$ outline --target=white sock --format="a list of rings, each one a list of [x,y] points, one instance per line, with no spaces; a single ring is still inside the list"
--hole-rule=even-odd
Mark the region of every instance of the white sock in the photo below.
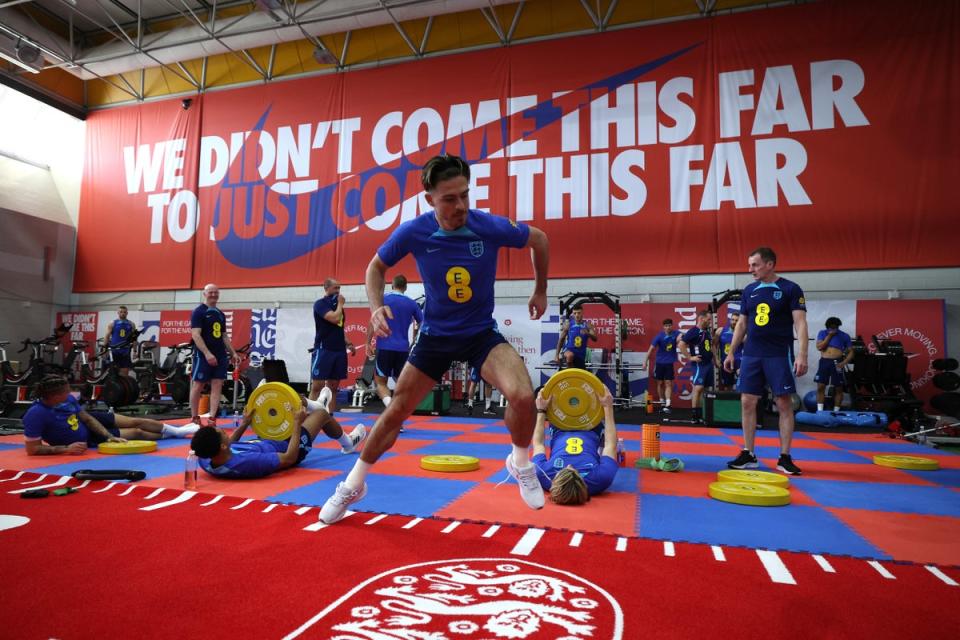
[[[353,444],[351,439],[349,435],[344,431],[341,436],[337,439],[344,449],[352,449]]]
[[[817,411],[823,411],[824,409],[824,403],[817,403]]]
[[[192,436],[199,429],[199,425],[193,424],[180,427],[164,423],[162,428],[161,435],[163,439],[178,438],[186,438]]]
[[[315,400],[310,400],[309,397],[306,401],[306,410],[308,414],[316,411],[320,409],[324,409],[324,405],[319,402]]]
[[[385,407],[389,406],[389,405],[392,400],[392,396],[387,395],[389,396],[385,396],[382,400],[382,402],[384,406]]]
[[[520,447],[516,445],[513,445],[512,455],[513,463],[516,468],[525,468],[531,464],[529,457],[528,447]]]
[[[485,409],[489,410],[490,409],[492,400],[489,398],[485,400]]]
[[[353,490],[359,490],[364,485],[366,477],[372,465],[358,459],[353,468],[344,481],[345,486]]]
[[[671,399],[668,398],[665,402],[665,406],[668,407],[671,405]]]

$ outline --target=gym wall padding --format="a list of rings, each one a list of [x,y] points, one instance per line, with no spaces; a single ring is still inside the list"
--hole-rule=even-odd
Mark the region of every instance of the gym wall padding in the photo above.
[[[774,246],[789,271],[958,265],[952,195],[960,136],[952,108],[960,102],[960,78],[953,67],[960,16],[956,2],[905,3],[888,0],[808,4],[540,42],[197,96],[186,111],[177,100],[95,112],[89,119],[75,283],[77,292],[188,289],[213,280],[223,287],[311,285],[332,274],[346,283],[360,283],[369,258],[398,222],[426,211],[416,172],[426,158],[442,150],[461,154],[474,164],[473,204],[542,227],[551,237],[553,277],[743,272],[745,254],[757,244]],[[526,252],[506,252],[501,260],[500,278],[529,278],[531,273]],[[555,72],[547,60],[564,60]],[[397,269],[414,274],[409,261]]]

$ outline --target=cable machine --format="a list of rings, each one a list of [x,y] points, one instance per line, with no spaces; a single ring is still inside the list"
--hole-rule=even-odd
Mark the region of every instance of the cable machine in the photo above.
[[[563,295],[559,297],[561,331],[564,320],[568,318],[573,309],[584,304],[603,304],[613,312],[615,320],[614,345],[612,368],[614,374],[615,390],[615,400],[620,401],[623,393],[622,376],[624,369],[622,363],[622,342],[623,338],[621,308],[619,296],[608,292],[577,292]],[[631,398],[627,398],[628,404]]]

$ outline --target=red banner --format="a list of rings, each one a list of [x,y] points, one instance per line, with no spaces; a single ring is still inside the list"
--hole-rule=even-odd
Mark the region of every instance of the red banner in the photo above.
[[[71,325],[70,331],[61,337],[63,352],[67,353],[71,350],[73,341],[83,341],[88,343],[88,347],[84,350],[90,355],[96,353],[98,312],[58,312],[56,316],[56,326]]]
[[[542,227],[551,238],[551,276],[562,277],[745,271],[745,255],[759,243],[777,248],[783,268],[793,271],[959,265],[953,219],[960,132],[953,110],[960,101],[960,74],[952,59],[960,12],[955,2],[908,3],[887,0],[816,3],[549,41],[207,94],[185,111],[178,100],[96,112],[87,121],[87,161],[82,189],[75,290],[83,291],[197,288],[210,281],[229,287],[313,284],[332,274],[345,283],[361,282],[369,257],[398,224],[428,210],[417,176],[424,159],[441,151],[460,154],[472,163],[472,205]],[[499,278],[524,278],[532,275],[527,252],[504,252]],[[545,72],[543,60],[564,60],[560,73]],[[451,92],[443,78],[470,78]]]
[[[174,311],[161,311],[160,320],[159,342],[160,346],[169,347],[185,342],[189,342],[192,338],[190,325],[191,311],[182,310]]]

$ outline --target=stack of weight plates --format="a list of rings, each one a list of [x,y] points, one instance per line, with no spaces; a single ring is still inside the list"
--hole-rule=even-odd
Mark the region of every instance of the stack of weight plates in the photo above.
[[[789,480],[785,476],[767,472],[751,470],[726,470],[718,472],[718,481],[709,484],[709,495],[715,499],[736,504],[755,506],[782,506],[790,504]]]

